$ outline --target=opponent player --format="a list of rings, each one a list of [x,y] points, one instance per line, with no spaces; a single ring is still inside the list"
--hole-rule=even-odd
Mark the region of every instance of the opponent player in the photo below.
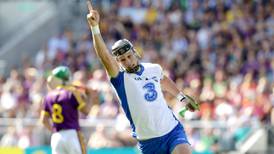
[[[90,2],[88,2],[89,14],[86,16],[93,35],[93,42],[96,53],[99,57],[107,72],[119,98],[123,109],[132,127],[133,136],[137,138],[142,153],[147,154],[165,154],[169,153],[178,154],[191,154],[191,149],[185,133],[183,127],[173,114],[164,98],[162,91],[167,91],[175,97],[181,102],[185,102],[187,107],[193,112],[196,108],[192,104],[193,99],[179,91],[174,82],[164,75],[161,66],[157,64],[147,63],[139,63],[138,56],[133,46],[128,40],[124,39],[117,41],[112,47],[112,52],[113,56],[110,54],[101,36],[98,24],[99,24],[99,13],[93,9]],[[122,71],[120,68],[121,65]]]
[[[87,115],[89,113],[91,105],[88,99],[89,98],[96,101],[97,100],[96,92],[91,90],[74,86],[70,84],[70,78],[71,74],[68,68],[64,66],[59,66],[52,70],[52,74],[48,77],[47,81],[50,91],[45,97],[43,103],[44,107],[41,114],[41,119],[44,126],[53,133],[51,137],[51,145],[53,154],[86,154],[86,146],[84,142],[83,134],[81,133],[78,118],[78,110]],[[80,91],[85,91],[85,94],[84,94]]]

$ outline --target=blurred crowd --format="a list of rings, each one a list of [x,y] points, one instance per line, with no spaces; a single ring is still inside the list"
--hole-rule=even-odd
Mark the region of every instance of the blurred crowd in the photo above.
[[[144,53],[143,62],[152,62],[161,64],[165,71],[185,93],[192,95],[202,104],[199,112],[187,113],[184,119],[177,117],[183,122],[191,144],[198,151],[208,150],[215,151],[235,149],[238,142],[244,140],[253,129],[268,125],[274,125],[274,86],[273,82],[274,54],[274,0],[268,0],[255,1],[249,0],[154,0],[112,0],[108,11],[101,11],[100,29],[103,37],[109,48],[117,39],[126,38],[132,41],[136,49]],[[41,110],[41,100],[47,91],[45,79],[51,69],[60,64],[69,66],[73,72],[73,79],[76,84],[82,84],[97,89],[100,94],[100,105],[94,105],[88,118],[109,119],[116,121],[114,127],[109,127],[99,124],[88,134],[89,138],[88,144],[92,147],[109,147],[132,146],[137,143],[131,138],[129,125],[119,104],[104,70],[95,54],[91,38],[91,34],[86,26],[86,32],[79,38],[75,39],[73,31],[66,29],[61,33],[49,39],[37,54],[29,59],[25,59],[21,67],[17,69],[13,69],[8,77],[0,77],[0,117],[27,118],[38,118]],[[48,144],[47,137],[43,139],[36,139],[39,130],[32,127],[24,128],[17,126],[8,128],[6,133],[1,140],[2,145],[9,144],[16,145],[27,140],[30,145]],[[174,102],[172,108],[176,114],[183,106],[172,97],[166,93],[167,101]],[[220,121],[216,124],[192,126],[187,123],[195,120],[212,121]]]

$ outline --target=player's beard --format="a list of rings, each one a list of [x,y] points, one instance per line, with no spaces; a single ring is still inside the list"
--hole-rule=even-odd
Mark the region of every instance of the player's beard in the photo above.
[[[136,73],[139,69],[140,65],[138,63],[136,66],[129,68],[126,69],[126,72],[129,73]]]

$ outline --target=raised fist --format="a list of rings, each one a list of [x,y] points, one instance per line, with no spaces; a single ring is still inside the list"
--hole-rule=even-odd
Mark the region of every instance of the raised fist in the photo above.
[[[186,106],[186,107],[189,111],[193,112],[200,109],[200,104],[198,102],[197,103],[195,99],[188,95],[186,95],[186,99],[185,102],[187,103]]]
[[[87,1],[87,5],[89,10],[89,14],[87,14],[87,18],[89,25],[90,26],[92,27],[98,25],[99,23],[99,17],[100,19],[99,13],[95,10],[94,10],[90,1]]]

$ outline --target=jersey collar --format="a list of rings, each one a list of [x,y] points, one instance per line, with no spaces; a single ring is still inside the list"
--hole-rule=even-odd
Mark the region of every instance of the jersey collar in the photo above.
[[[140,69],[136,72],[134,73],[136,74],[140,76],[141,76],[144,70],[144,66],[142,64],[138,64],[140,65]]]

